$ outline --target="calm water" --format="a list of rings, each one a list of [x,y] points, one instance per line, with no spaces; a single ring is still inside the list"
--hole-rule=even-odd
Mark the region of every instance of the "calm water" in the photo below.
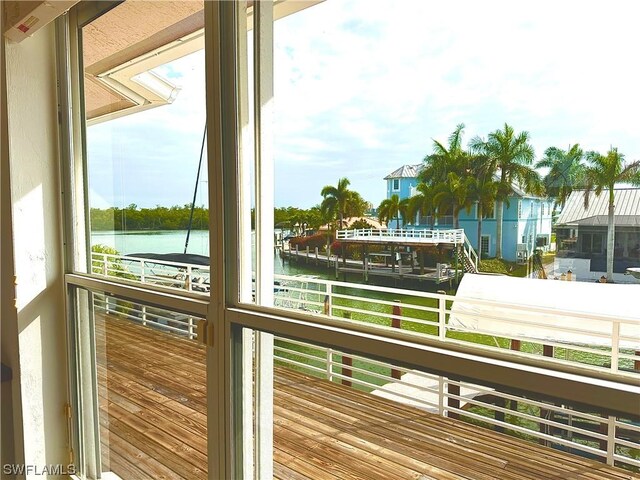
[[[92,245],[101,244],[114,248],[122,255],[138,253],[182,253],[184,249],[187,231],[182,229],[174,231],[135,231],[119,232],[109,231],[92,233]],[[276,274],[294,275],[299,274],[310,274],[325,278],[333,278],[333,269],[309,269],[295,264],[283,263],[279,256],[274,256],[274,265]],[[187,253],[209,256],[209,236],[208,231],[191,231]],[[255,240],[254,235],[251,240]]]

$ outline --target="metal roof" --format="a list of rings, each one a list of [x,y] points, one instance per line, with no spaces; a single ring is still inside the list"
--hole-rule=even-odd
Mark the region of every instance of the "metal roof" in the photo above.
[[[414,165],[404,165],[383,178],[386,180],[400,178],[417,178],[420,172],[423,168],[423,164],[418,164]]]
[[[590,193],[588,209],[584,209],[584,191],[575,191],[571,193],[557,221],[557,225],[607,225],[609,190],[604,190],[598,197],[592,192]],[[615,188],[614,193],[614,212],[616,225],[627,225],[640,226],[640,188]]]
[[[383,178],[386,180],[404,178],[417,178],[424,167],[424,164],[411,165],[404,165]],[[528,194],[516,183],[512,182],[511,188],[515,195],[524,198],[541,198],[536,196]],[[497,181],[500,181],[500,176],[496,174],[493,178]]]

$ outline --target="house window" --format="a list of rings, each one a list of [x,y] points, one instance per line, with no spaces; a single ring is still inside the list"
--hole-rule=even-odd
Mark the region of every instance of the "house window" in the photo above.
[[[482,235],[481,238],[481,252],[483,257],[485,257],[489,255],[490,243],[490,235]]]
[[[519,200],[517,206],[517,213],[518,219],[521,219],[523,214],[522,209],[522,202],[523,201]]]
[[[495,220],[496,216],[497,208],[497,202],[494,202],[490,210],[488,211],[484,211],[483,214],[483,218],[486,219],[491,220]],[[477,219],[477,214],[476,217]]]
[[[399,191],[400,189],[400,180],[398,179],[393,179],[392,182],[392,191]]]

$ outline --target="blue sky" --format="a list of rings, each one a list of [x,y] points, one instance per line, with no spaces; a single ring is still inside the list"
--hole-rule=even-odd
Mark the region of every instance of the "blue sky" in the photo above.
[[[467,124],[465,140],[500,128],[506,122],[530,133],[538,158],[548,146],[566,147],[577,142],[586,150],[606,151],[613,144],[631,160],[640,159],[638,71],[636,26],[639,10],[636,2],[623,0],[608,2],[563,1],[511,2],[506,1],[470,2],[400,1],[392,4],[376,0],[352,2],[330,0],[275,23],[275,135],[276,205],[308,207],[321,202],[320,189],[346,175],[354,188],[376,206],[385,196],[384,176],[403,164],[419,163],[431,150],[433,138],[444,141],[459,122]],[[182,89],[173,104],[88,128],[92,205],[143,206],[185,204],[191,202],[204,120],[204,55],[200,51],[157,70]],[[201,195],[198,203],[207,203]]]

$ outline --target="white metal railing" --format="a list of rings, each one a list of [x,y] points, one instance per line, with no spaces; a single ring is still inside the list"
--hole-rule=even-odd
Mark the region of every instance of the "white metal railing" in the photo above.
[[[432,413],[478,423],[484,426],[522,438],[598,459],[610,465],[623,464],[632,468],[640,468],[640,426],[628,420],[601,416],[593,412],[575,410],[562,405],[557,405],[499,391],[495,389],[409,369],[355,355],[347,354],[331,349],[289,339],[275,337],[274,352],[276,363],[291,368],[334,382],[360,389],[391,400],[426,410]]]
[[[522,355],[549,355],[553,361],[574,363],[589,368],[597,368],[638,375],[640,367],[640,314],[631,318],[608,316],[521,305],[511,305],[501,302],[468,299],[433,293],[327,280],[308,276],[289,276],[275,275],[274,300],[275,306],[288,309],[303,310],[338,318],[350,317],[354,320],[392,326],[435,337],[444,342],[462,343],[490,349],[508,349],[520,342]],[[210,289],[208,267],[132,257],[92,253],[92,270],[95,275],[118,276],[139,282],[157,284],[189,291],[206,292]],[[541,321],[543,316],[563,319],[557,322]],[[586,334],[594,341],[584,341]]]
[[[196,339],[197,335],[197,323],[200,318],[184,314],[180,314],[163,309],[139,304],[98,293],[94,293],[94,309],[99,312],[109,315],[114,314],[145,326],[168,332],[185,336],[191,339]]]
[[[600,460],[610,465],[623,465],[636,469],[640,469],[640,425],[627,419],[600,416],[595,412],[574,409],[499,391],[492,388],[410,369],[356,355],[285,338],[276,337],[274,344],[274,357],[278,364],[349,386],[401,403],[445,416],[473,422],[482,426]],[[147,327],[195,339],[198,318],[115,298],[102,294],[94,294],[94,307],[98,312],[127,319]],[[350,288],[375,288],[363,285],[345,284],[338,282],[318,282],[336,291],[327,298],[326,293],[306,283],[318,281],[309,277],[280,277],[275,294],[289,293],[292,308],[306,308],[310,310],[327,309],[331,312],[370,313],[367,308],[340,305],[341,300],[365,299],[337,290]],[[453,297],[437,294],[438,306],[419,305],[406,299],[398,301],[379,299],[375,303],[392,309],[387,317],[395,321],[416,320],[416,312],[426,312],[437,315],[439,328],[450,309],[447,304]],[[397,289],[384,289],[388,294],[409,293],[413,296],[422,292],[408,292]],[[439,335],[443,341],[452,341],[446,337],[446,321],[443,335]],[[321,302],[312,295],[326,295]],[[415,311],[407,316],[403,307]]]
[[[464,229],[444,229],[440,230],[436,229],[432,230],[422,229],[376,229],[370,228],[367,229],[338,230],[336,233],[336,240],[362,239],[373,240],[396,241],[409,240],[417,242],[432,243],[441,243],[462,244],[465,238]]]
[[[487,349],[511,349],[519,343],[521,355],[550,357],[549,361],[574,363],[586,368],[609,369],[617,373],[640,376],[640,316],[629,318],[473,299],[464,299],[449,295],[327,280],[304,276],[276,276],[277,283],[274,293],[275,306],[327,315],[336,318],[345,318],[408,330],[412,332],[435,337],[444,342],[472,345]],[[555,323],[547,321],[549,317],[562,319]]]
[[[92,252],[91,256],[92,266],[92,273],[104,276],[113,276],[144,283],[154,284],[177,289],[198,292],[210,292],[210,267],[193,264],[174,262],[165,260],[147,259],[138,257]]]
[[[474,272],[478,272],[478,256],[465,234],[463,248],[464,254],[469,260],[474,267]]]

